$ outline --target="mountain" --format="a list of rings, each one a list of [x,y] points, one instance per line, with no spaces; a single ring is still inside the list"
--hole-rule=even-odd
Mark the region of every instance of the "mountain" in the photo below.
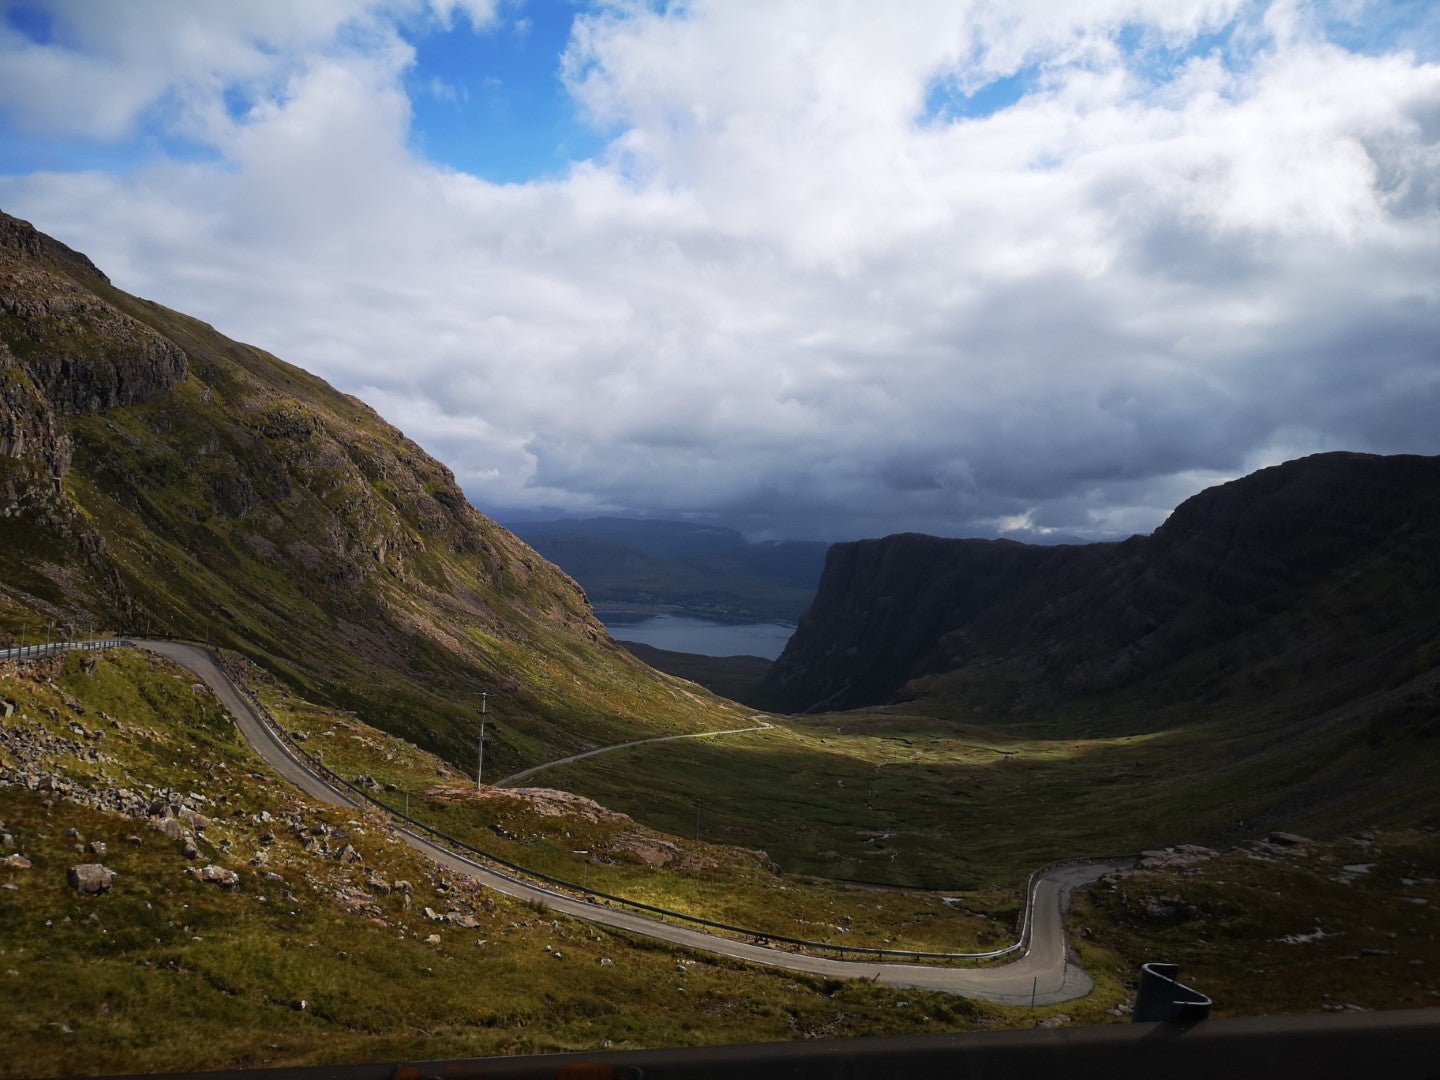
[[[1303,697],[1316,709],[1414,681],[1422,715],[1440,656],[1440,458],[1329,453],[1292,461],[1202,492],[1183,503],[1154,534],[1109,544],[1034,547],[1006,541],[946,540],[912,534],[833,546],[814,602],[758,692],[768,706],[792,711],[847,708],[915,698],[960,701],[996,717],[1139,687],[1168,702],[1212,702],[1229,695],[1251,701]]]
[[[0,214],[0,633],[11,638],[92,626],[213,640],[262,662],[311,700],[363,712],[368,721],[460,763],[472,761],[480,695],[486,692],[496,721],[495,768],[517,767],[604,742],[712,725],[721,704],[653,672],[612,643],[573,580],[467,503],[449,471],[362,402],[257,348],[232,341],[195,319],[117,290],[90,260],[11,216]]]
[[[518,535],[576,579],[595,603],[668,607],[707,617],[743,621],[794,621],[812,601],[828,544],[792,541],[750,544],[736,530],[678,522],[600,518],[592,519],[526,523],[514,526]]]

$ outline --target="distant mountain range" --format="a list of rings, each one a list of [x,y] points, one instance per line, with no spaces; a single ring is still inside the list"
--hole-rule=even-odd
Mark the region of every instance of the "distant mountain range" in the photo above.
[[[829,545],[819,542],[748,543],[740,532],[722,527],[661,520],[596,518],[515,523],[512,531],[577,580],[593,604],[669,608],[696,615],[731,621],[794,622],[812,601]]]

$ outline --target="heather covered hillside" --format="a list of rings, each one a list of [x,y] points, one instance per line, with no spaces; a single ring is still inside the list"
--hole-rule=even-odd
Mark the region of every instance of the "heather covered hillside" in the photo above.
[[[358,400],[261,350],[230,340],[201,322],[119,291],[89,260],[13,217],[0,217],[0,626],[12,639],[45,627],[96,627],[212,639],[250,655],[315,700],[362,712],[366,719],[457,761],[469,761],[482,690],[495,713],[494,768],[507,770],[590,745],[707,725],[728,706],[649,670],[611,643],[575,582],[468,504],[449,470]]]

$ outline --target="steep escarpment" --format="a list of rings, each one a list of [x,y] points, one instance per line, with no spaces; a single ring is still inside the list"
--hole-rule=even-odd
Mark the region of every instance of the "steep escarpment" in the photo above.
[[[498,739],[486,752],[497,768],[520,766],[603,741],[708,725],[720,706],[643,667],[611,643],[574,582],[467,503],[451,472],[361,402],[260,350],[228,339],[203,323],[116,289],[87,259],[14,218],[0,214],[0,533],[0,633],[46,622],[212,639],[246,652],[314,699],[361,712],[367,719],[461,762],[472,758],[481,692],[499,712]]]
[[[184,351],[156,331],[124,313],[92,291],[110,286],[108,280],[87,258],[35,230],[30,224],[0,213],[0,338],[54,409],[62,413],[87,413],[118,405],[145,402],[174,387],[187,373]]]
[[[1411,641],[1412,653],[1434,642],[1440,603],[1440,458],[1335,453],[1293,461],[1200,493],[1180,506],[1155,534],[1114,544],[1035,548],[1013,543],[900,536],[833,547],[815,603],[761,689],[761,701],[790,710],[855,707],[962,686],[987,703],[1013,706],[1072,698],[1126,687],[1215,649],[1218,668],[1257,667],[1288,655],[1293,670],[1324,666],[1326,658],[1375,650],[1384,641]],[[1216,689],[1209,675],[1190,684],[1196,690]]]

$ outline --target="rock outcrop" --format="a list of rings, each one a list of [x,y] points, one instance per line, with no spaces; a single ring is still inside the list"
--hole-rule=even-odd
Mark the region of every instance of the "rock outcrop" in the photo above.
[[[72,449],[70,439],[49,402],[28,372],[4,344],[0,341],[0,457],[31,463],[39,467],[40,474],[51,479],[63,477],[70,465]]]
[[[35,260],[46,260],[60,267],[69,275],[109,285],[109,280],[88,257],[42,233],[30,223],[0,212],[0,252],[5,252]]]
[[[58,413],[78,414],[147,401],[173,388],[187,373],[186,355],[175,343],[120,310],[86,286],[46,266],[46,258],[73,271],[78,268],[89,285],[109,284],[87,259],[40,235],[29,224],[0,213],[0,336],[9,342],[11,352]]]
[[[72,865],[68,871],[68,882],[71,887],[82,893],[89,895],[99,895],[109,891],[117,875],[116,872],[98,863]]]

